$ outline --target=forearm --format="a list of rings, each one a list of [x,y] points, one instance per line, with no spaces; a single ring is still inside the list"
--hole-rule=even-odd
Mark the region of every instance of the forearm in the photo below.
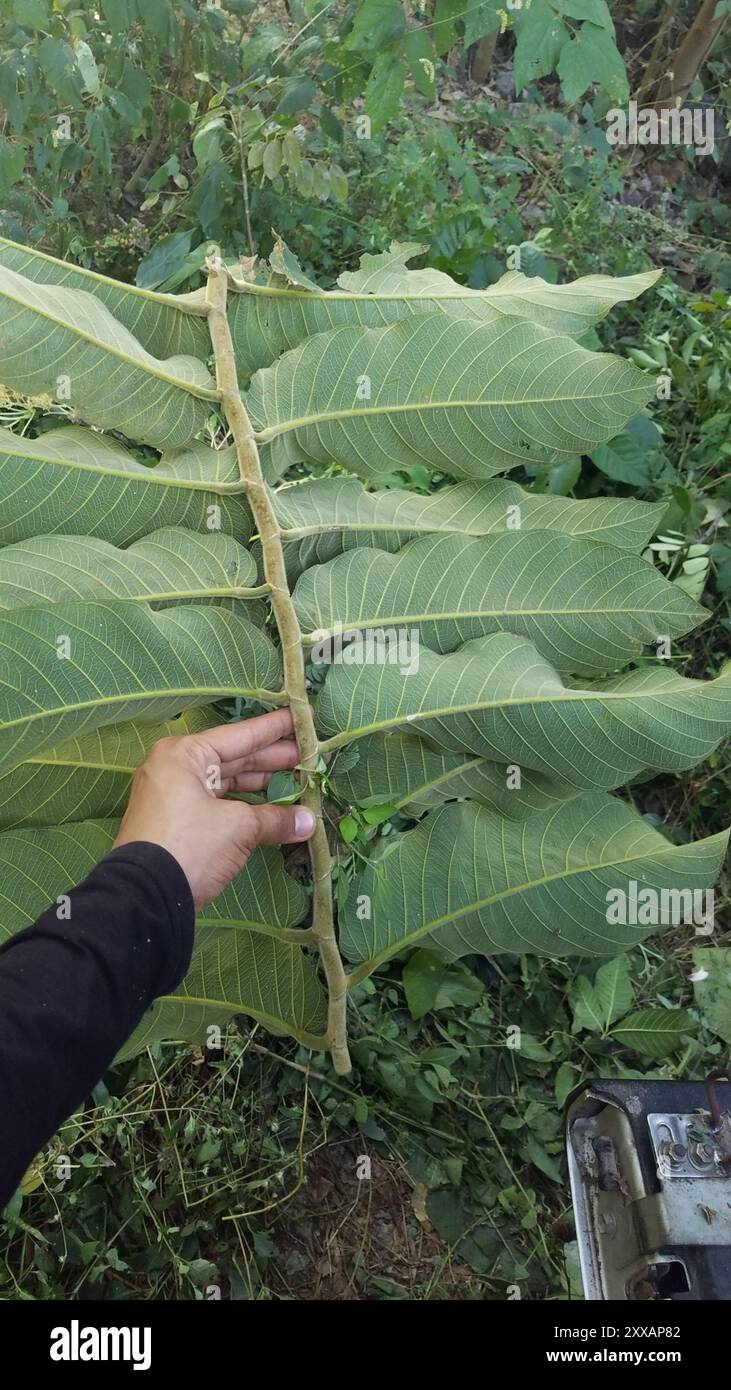
[[[11,938],[0,949],[0,1211],[37,1153],[93,1088],[155,998],[174,989],[184,974],[191,956],[195,907],[187,880],[176,860],[158,845],[137,842],[112,851],[60,905],[54,904],[37,922]]]

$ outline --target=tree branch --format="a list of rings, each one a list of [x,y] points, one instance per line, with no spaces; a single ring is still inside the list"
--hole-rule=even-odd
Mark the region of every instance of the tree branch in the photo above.
[[[300,755],[302,802],[316,815],[316,829],[309,845],[313,882],[313,931],[328,987],[328,1022],[327,1041],[337,1074],[346,1074],[351,1070],[346,1031],[347,981],[335,933],[332,891],[332,861],[322,814],[321,790],[316,775],[320,759],[320,746],[315,727],[313,713],[307,694],[302,638],[286,575],[281,535],[268,488],[264,480],[252,426],[239,392],[233,345],[226,310],[229,275],[219,256],[212,254],[208,260],[207,304],[209,329],[216,363],[216,376],[222,404],[237,451],[240,474],[261,542],[265,575],[282,647],[285,692],[292,711],[294,729]]]

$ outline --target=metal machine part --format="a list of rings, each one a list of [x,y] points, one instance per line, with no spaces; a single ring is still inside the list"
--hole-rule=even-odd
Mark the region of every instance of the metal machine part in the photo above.
[[[731,1300],[731,1083],[719,1081],[724,1072],[711,1075],[705,1084],[667,1081],[599,1081],[574,1091],[566,1105],[567,1154],[584,1291],[587,1300]]]

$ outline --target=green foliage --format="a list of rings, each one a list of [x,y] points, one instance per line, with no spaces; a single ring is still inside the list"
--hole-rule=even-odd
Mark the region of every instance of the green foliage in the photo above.
[[[703,622],[706,611],[662,573],[645,547],[659,520],[656,506],[538,496],[497,474],[557,466],[607,444],[648,400],[653,383],[637,365],[576,343],[619,301],[628,302],[655,281],[654,272],[615,282],[599,275],[563,286],[513,271],[485,290],[461,288],[440,271],[407,269],[413,245],[369,256],[331,292],[320,290],[280,240],[269,265],[232,284],[230,325],[247,407],[279,516],[300,641],[310,657],[321,755],[338,754],[317,771],[342,829],[338,882],[340,949],[353,966],[351,989],[413,945],[446,960],[526,950],[550,957],[621,955],[662,923],[611,925],[608,892],[634,883],[706,889],[717,877],[727,835],[674,845],[611,792],[654,769],[682,771],[713,752],[731,723],[731,670],[705,681],[685,677],[652,656],[659,633],[675,640]],[[18,931],[110,844],[126,777],[167,722],[181,716],[201,728],[216,717],[212,701],[276,703],[282,698],[281,656],[262,604],[251,520],[230,446],[216,449],[218,392],[206,365],[203,300],[130,290],[6,242],[0,248],[0,324],[8,350],[1,372],[13,392],[66,403],[52,430],[28,438],[8,429],[0,458],[11,482],[3,518],[9,542],[0,553],[0,639],[8,671],[0,739],[4,875],[14,885],[2,931]],[[170,1037],[205,1042],[209,1028],[242,1013],[313,1048],[325,1048],[325,993],[299,927],[309,900],[277,851],[257,851],[243,875],[199,918],[196,954],[181,989],[156,1005],[124,1052]],[[575,1021],[660,1056],[681,1018],[623,1017],[631,1001],[619,967],[604,967],[592,988],[583,983]],[[434,495],[365,492],[361,482],[407,471],[443,481]],[[407,978],[413,1013],[427,1012],[447,982],[444,971],[413,965]],[[273,487],[283,473],[313,463],[340,473],[305,485]],[[274,799],[291,799],[296,790],[289,778],[270,789]],[[397,642],[384,661],[378,638]]]
[[[341,51],[349,61],[344,74],[351,87],[357,80],[351,68],[365,81],[365,109],[374,135],[395,117],[405,81],[410,78],[418,91],[427,97],[434,97],[436,62],[451,50],[466,48],[509,24],[515,29],[514,77],[517,91],[556,71],[562,82],[567,103],[574,104],[592,84],[601,87],[613,102],[626,101],[629,90],[623,61],[615,45],[613,23],[605,0],[535,0],[506,9],[493,0],[435,0],[431,21],[424,24],[409,15],[408,8],[394,0],[364,0],[355,11]]]
[[[651,1058],[660,1058],[674,1052],[680,1039],[687,1037],[695,1029],[694,1021],[686,1010],[646,1009],[627,1016],[613,1029],[613,1036],[629,1045],[643,1056]]]
[[[405,97],[434,101],[448,56],[464,59],[471,45],[508,24],[515,27],[515,79],[517,90],[557,70],[571,103],[595,85],[617,102],[626,98],[626,79],[605,0],[538,0],[510,12],[487,0],[465,6],[453,0],[435,0],[431,15],[393,0],[367,0],[344,11],[297,9],[295,34],[256,12],[252,0],[228,0],[219,6],[195,0],[174,6],[167,0],[106,0],[93,20],[64,3],[49,8],[42,0],[18,0],[0,22],[0,101],[8,115],[0,144],[1,229],[21,240],[23,233],[88,262],[88,195],[96,205],[95,237],[113,269],[136,265],[139,285],[176,290],[202,268],[206,240],[215,239],[233,254],[253,251],[253,226],[266,242],[268,199],[290,201],[293,194],[314,207],[344,205],[352,185],[347,170],[399,116]]]
[[[620,971],[633,990],[628,1009],[702,1015],[698,984],[689,985],[686,943],[660,940],[598,969],[532,957],[501,956],[499,974],[482,958],[450,965],[424,949],[358,989],[356,999],[363,1034],[354,1041],[357,1071],[343,1083],[286,1039],[262,1046],[262,1033],[228,1030],[221,1050],[152,1048],[113,1070],[34,1166],[0,1223],[6,1242],[0,1289],[7,1298],[206,1299],[213,1283],[227,1300],[307,1298],[314,1291],[334,1298],[504,1300],[508,1285],[518,1283],[522,1298],[578,1298],[560,1109],[571,1088],[596,1076],[673,1078],[723,1064],[723,1043],[696,1017],[692,1034],[673,1036],[673,1051],[658,1059],[636,1052],[632,1038],[573,1026],[571,1006],[578,982]],[[368,1202],[359,1201],[356,1163],[365,1152],[373,1159]],[[322,1247],[338,1229],[338,1258],[318,1268]],[[346,1213],[321,1198],[332,1185],[349,1197]],[[61,1154],[71,1158],[66,1181],[55,1166]],[[696,954],[722,959],[729,953],[712,948]],[[232,1215],[240,1234],[231,1239]]]
[[[574,1030],[586,1030],[614,1040],[630,1048],[642,1057],[656,1060],[675,1052],[681,1041],[696,1031],[697,1023],[687,1010],[652,1007],[630,1012],[635,995],[627,957],[621,956],[599,968],[592,984],[585,976],[577,976],[572,996]]]
[[[120,231],[110,213],[127,224],[131,205],[150,221],[154,246],[139,270],[140,285],[180,284],[202,265],[205,238],[223,239],[234,252],[248,248],[241,201],[247,168],[252,180],[320,199],[343,199],[347,193],[345,173],[326,148],[333,143],[317,133],[322,112],[318,74],[326,44],[337,25],[326,14],[309,22],[306,41],[292,43],[288,32],[260,19],[249,23],[252,0],[228,0],[224,7],[200,0],[175,6],[165,0],[104,0],[97,18],[65,5],[15,4],[0,26],[0,100],[9,117],[0,146],[0,183],[5,228],[16,234],[25,223],[33,241],[45,234],[56,248],[83,254],[83,234],[87,230],[82,200],[95,199],[99,210],[98,232],[108,231],[110,253],[118,258],[149,239],[140,220]],[[305,112],[314,117],[315,137],[300,123]]]
[[[3,7],[0,103],[8,113],[0,141],[1,231],[120,278],[108,281],[3,244],[0,262],[27,277],[93,293],[156,359],[208,356],[206,321],[120,283],[136,276],[151,289],[195,287],[209,237],[248,255],[244,178],[256,248],[267,253],[273,225],[299,250],[308,281],[331,286],[364,249],[384,252],[395,238],[429,248],[414,264],[435,267],[470,290],[492,286],[510,264],[553,285],[587,275],[622,276],[668,267],[655,293],[616,307],[581,341],[584,348],[614,350],[652,377],[670,371],[671,396],[580,457],[484,480],[452,482],[418,464],[357,480],[331,464],[295,465],[275,494],[289,577],[304,603],[321,566],[347,554],[379,552],[378,564],[423,538],[503,538],[507,509],[520,505],[523,529],[620,549],[634,566],[646,547],[671,588],[717,611],[681,643],[687,675],[714,677],[728,651],[731,548],[725,539],[728,504],[728,207],[716,176],[694,177],[691,151],[650,151],[627,162],[607,145],[601,118],[613,99],[600,84],[566,115],[567,90],[551,79],[532,81],[516,108],[505,71],[529,14],[510,10],[486,98],[466,78],[463,47],[496,28],[490,5],[458,6],[453,47],[435,62],[431,6],[375,45],[340,53],[332,17],[291,8],[293,31],[265,22],[255,44],[247,4],[228,0],[225,19],[194,2],[172,10],[182,45],[174,57],[158,5],[102,0],[93,29],[78,8],[20,0]],[[7,1250],[0,1277],[4,1297],[204,1297],[211,1281],[228,1297],[502,1298],[516,1280],[524,1297],[580,1297],[566,1211],[560,1108],[572,1087],[596,1076],[699,1077],[724,1060],[729,1014],[727,950],[690,950],[685,933],[666,932],[613,960],[500,954],[495,968],[478,954],[451,961],[422,946],[388,961],[353,991],[355,1079],[343,1085],[291,1039],[264,1040],[254,1017],[225,1033],[225,1051],[151,1047],[113,1070],[29,1174],[5,1215]],[[51,378],[51,398],[0,395],[0,467],[5,485],[0,538],[9,562],[1,587],[11,620],[20,565],[28,608],[81,599],[103,576],[124,584],[125,613],[150,600],[134,590],[161,537],[181,557],[195,539],[248,576],[257,553],[235,461],[210,412],[202,439],[168,452],[70,423]],[[462,797],[503,825],[556,811],[566,791],[552,774],[525,767],[520,788],[507,786],[504,763],[432,747],[413,727],[344,745],[329,763],[327,813],[341,840],[336,873],[342,902],[390,842],[402,845],[432,816]],[[133,771],[157,737],[196,730],[249,710],[241,696],[167,718],[107,723],[44,747],[0,775],[1,828],[38,830],[32,853],[8,868],[22,886],[49,863],[41,843],[54,827],[119,817]],[[623,790],[668,852],[726,827],[731,783],[723,744],[692,774],[666,772]],[[234,608],[262,628],[262,599],[202,594],[223,579],[218,564],[198,571],[175,606]],[[400,92],[400,110],[363,140],[355,126],[366,86]],[[568,36],[564,66],[597,18],[555,12]],[[259,342],[240,299],[257,367],[300,341]],[[293,925],[302,909],[300,885],[273,865]],[[375,1157],[368,1206],[351,1174],[361,1151]],[[173,1014],[148,1019],[162,1037],[181,1017],[196,1032],[182,990]],[[50,139],[59,113],[72,119],[70,153]],[[348,1219],[321,1199],[329,1188],[352,1193]],[[203,924],[218,955],[233,935],[211,919]],[[52,1167],[57,1153],[72,1154],[71,1178],[62,1183]],[[654,1028],[626,1026],[647,1010],[659,1014]],[[308,664],[314,691],[321,688],[328,666]],[[243,957],[251,963],[254,938],[237,929]],[[302,300],[313,320],[336,305]],[[711,85],[725,81],[721,61],[710,60]],[[716,890],[719,916],[728,897],[727,875]],[[439,23],[449,35],[449,6],[439,6]],[[242,71],[244,29],[252,66]],[[322,1276],[322,1248],[336,1253]]]

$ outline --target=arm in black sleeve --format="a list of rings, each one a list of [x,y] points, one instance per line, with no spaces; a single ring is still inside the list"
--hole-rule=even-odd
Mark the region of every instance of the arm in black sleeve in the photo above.
[[[7,1203],[36,1154],[94,1087],[155,998],[176,988],[188,967],[193,944],[194,906],[188,880],[173,855],[158,845],[139,841],[110,851],[82,884],[70,891],[61,917],[55,904],[33,924],[10,938],[0,949],[0,1210]]]

